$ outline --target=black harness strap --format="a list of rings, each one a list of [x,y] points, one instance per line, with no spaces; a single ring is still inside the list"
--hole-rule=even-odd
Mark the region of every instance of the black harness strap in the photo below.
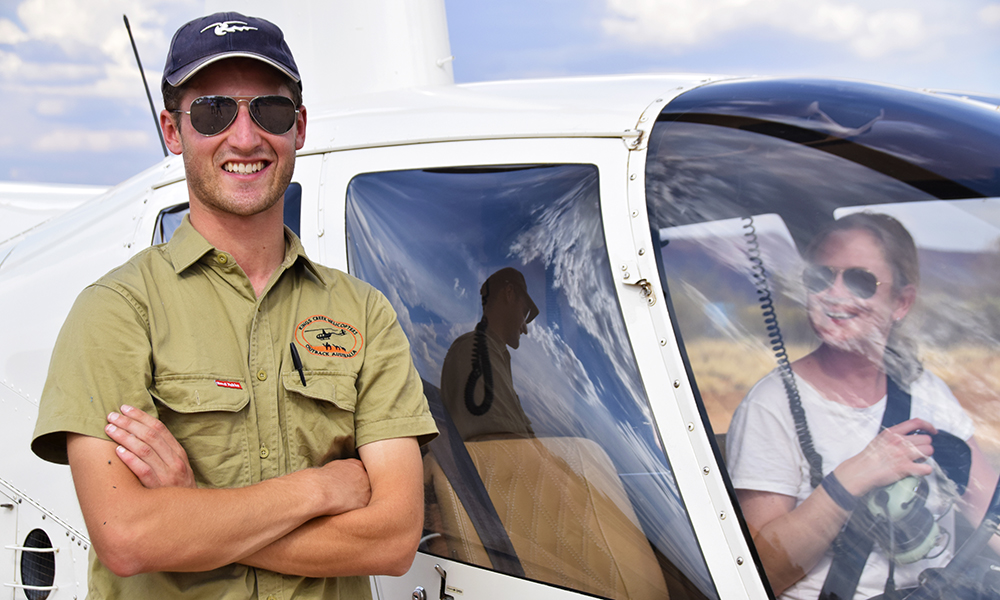
[[[818,600],[852,600],[869,555],[874,545],[874,539],[868,534],[873,522],[868,516],[866,510],[859,506],[853,513],[845,526],[832,544],[834,552],[833,559]],[[897,385],[891,377],[887,377],[887,402],[880,429],[886,429],[909,419],[911,410],[911,396]]]
[[[430,448],[471,520],[495,570],[523,578],[525,574],[508,535],[459,433],[441,399],[438,389],[424,381],[424,392],[439,430],[439,436],[429,444]]]

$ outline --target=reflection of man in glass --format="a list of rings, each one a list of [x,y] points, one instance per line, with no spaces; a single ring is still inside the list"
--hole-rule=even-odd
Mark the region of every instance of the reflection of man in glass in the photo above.
[[[524,277],[518,270],[508,267],[497,271],[488,278],[481,289],[483,316],[474,331],[462,335],[453,342],[444,361],[441,380],[441,392],[443,401],[464,440],[491,434],[533,435],[530,421],[524,412],[513,385],[509,352],[507,346],[517,350],[521,334],[527,334],[527,325],[538,315],[538,310],[528,293]]]

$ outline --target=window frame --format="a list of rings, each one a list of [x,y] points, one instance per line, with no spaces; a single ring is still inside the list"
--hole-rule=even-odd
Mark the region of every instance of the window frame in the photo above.
[[[490,165],[592,164],[598,167],[601,215],[615,292],[642,381],[650,402],[652,416],[711,578],[720,597],[767,597],[741,526],[715,459],[707,433],[699,425],[698,409],[687,383],[683,360],[675,347],[664,302],[649,304],[637,282],[644,278],[658,285],[645,216],[641,166],[645,158],[645,149],[631,149],[620,139],[548,138],[446,142],[390,147],[355,149],[331,153],[325,156],[320,203],[323,207],[317,227],[319,231],[346,231],[346,192],[351,180],[359,174],[387,171]],[[346,242],[339,245],[339,236],[320,237],[319,261],[346,270],[348,266]],[[496,585],[514,585],[510,593],[521,588],[509,582],[490,584],[481,589],[496,592]],[[444,559],[418,553],[416,564]],[[625,272],[635,279],[624,279]]]

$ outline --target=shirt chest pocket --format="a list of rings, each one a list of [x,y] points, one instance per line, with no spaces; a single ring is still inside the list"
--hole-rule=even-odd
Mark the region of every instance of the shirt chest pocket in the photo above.
[[[220,380],[212,378],[179,376],[160,378],[155,381],[152,393],[161,420],[186,451],[199,486],[218,488],[249,485],[249,444],[246,420],[246,408],[249,402],[249,394],[245,382]]]
[[[321,465],[333,460],[357,457],[355,442],[355,414],[357,399],[356,373],[306,370],[302,372],[306,382],[304,386],[298,370],[283,373],[282,379],[286,400],[283,404],[285,432],[288,443],[291,471]]]

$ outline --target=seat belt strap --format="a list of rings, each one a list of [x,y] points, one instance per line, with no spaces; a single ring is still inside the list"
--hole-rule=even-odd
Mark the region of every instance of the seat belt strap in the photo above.
[[[444,406],[437,388],[423,380],[424,392],[439,430],[439,436],[428,445],[438,462],[470,519],[496,571],[523,578],[525,574],[509,537],[462,439],[450,415]]]
[[[901,389],[891,377],[887,377],[887,402],[881,425],[881,429],[886,429],[910,419],[912,398],[909,393]]]
[[[873,523],[865,509],[859,505],[853,513],[845,526],[835,539],[832,545],[834,556],[818,600],[852,600],[865,565],[874,545],[874,540],[868,533]],[[911,395],[900,388],[891,377],[887,377],[887,399],[880,430],[889,428],[910,418],[911,406]]]

